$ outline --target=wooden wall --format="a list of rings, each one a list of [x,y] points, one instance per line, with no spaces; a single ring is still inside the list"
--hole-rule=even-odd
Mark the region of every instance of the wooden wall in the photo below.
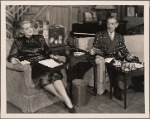
[[[87,11],[92,11],[90,10],[94,7],[91,5],[90,6],[88,5],[83,6],[81,5],[76,6],[70,5],[68,6],[55,6],[51,7],[46,14],[45,19],[46,20],[50,22],[50,25],[55,24],[59,24],[64,26],[67,30],[67,31],[71,31],[72,25],[74,23],[80,22],[83,21],[83,13]]]

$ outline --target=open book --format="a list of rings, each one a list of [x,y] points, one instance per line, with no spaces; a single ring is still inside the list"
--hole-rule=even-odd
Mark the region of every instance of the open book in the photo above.
[[[55,61],[52,59],[45,59],[47,60],[42,60],[37,63],[40,63],[41,64],[49,67],[52,68],[62,65],[63,65],[63,63],[59,63]]]

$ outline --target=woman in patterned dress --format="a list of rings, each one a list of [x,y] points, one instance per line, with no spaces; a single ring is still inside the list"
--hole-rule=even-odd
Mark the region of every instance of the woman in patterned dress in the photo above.
[[[47,71],[43,71],[39,68],[38,68],[33,65],[32,66],[32,62],[38,62],[38,61],[50,58],[56,58],[58,59],[59,57],[54,56],[51,52],[47,45],[43,36],[41,35],[33,35],[33,29],[31,21],[25,20],[21,22],[20,23],[20,30],[23,35],[24,33],[23,37],[20,37],[16,39],[13,45],[8,58],[8,61],[15,65],[16,64],[20,63],[22,61],[26,62],[30,62],[30,64],[32,68],[32,79],[34,79],[33,83],[34,81],[36,85],[36,86],[44,89],[58,97],[58,99],[64,103],[67,106],[70,113],[76,113],[75,109],[69,97],[68,96],[64,86],[62,82],[63,77],[61,72],[60,71],[53,74]]]

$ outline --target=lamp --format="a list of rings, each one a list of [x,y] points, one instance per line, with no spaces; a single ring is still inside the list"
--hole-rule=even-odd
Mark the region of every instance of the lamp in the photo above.
[[[98,5],[94,8],[97,9],[115,9],[117,8],[113,5]]]

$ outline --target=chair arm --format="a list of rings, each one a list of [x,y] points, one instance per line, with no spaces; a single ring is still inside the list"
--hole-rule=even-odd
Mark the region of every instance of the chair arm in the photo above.
[[[6,68],[11,70],[14,71],[20,72],[24,72],[25,82],[25,83],[28,89],[29,88],[35,88],[35,86],[33,82],[31,76],[32,78],[32,69],[30,65],[26,65],[16,64],[16,65],[9,63],[11,62],[6,61]]]
[[[26,70],[28,70],[24,68],[27,66],[19,64],[15,64],[15,65],[7,61],[6,62],[6,68],[9,69],[16,71],[18,71],[22,72]],[[29,69],[30,71],[30,68]]]

